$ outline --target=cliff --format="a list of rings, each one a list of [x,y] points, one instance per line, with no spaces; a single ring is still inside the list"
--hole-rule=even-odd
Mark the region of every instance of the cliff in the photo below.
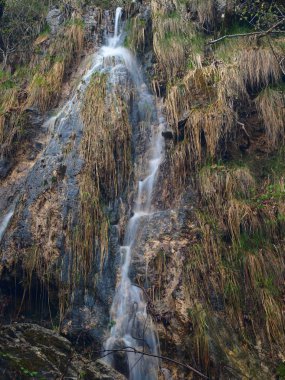
[[[284,247],[285,213],[284,162],[285,108],[284,81],[285,75],[284,6],[282,1],[215,1],[211,0],[80,1],[46,4],[32,11],[26,3],[19,0],[13,6],[4,4],[0,20],[2,28],[0,46],[3,56],[0,74],[0,250],[1,254],[0,273],[0,362],[8,370],[5,379],[65,376],[61,364],[46,356],[43,360],[48,369],[21,364],[23,355],[16,343],[8,348],[6,336],[22,335],[30,357],[33,333],[41,346],[39,335],[52,336],[49,346],[57,349],[72,361],[71,376],[75,378],[120,378],[124,376],[130,379],[192,379],[204,377],[212,379],[281,379],[285,377],[284,304]],[[135,349],[169,358],[158,363],[159,371],[152,377],[139,377],[131,372],[145,360],[130,366],[131,354],[124,351],[127,342],[116,342],[111,348],[119,350],[110,363],[122,376],[94,360],[102,356],[109,336],[119,334],[118,294],[125,278],[130,295],[126,309],[138,343]],[[131,230],[134,237],[131,241],[131,256],[126,278],[122,267],[129,251],[125,249]],[[160,339],[159,353],[149,342],[153,334]],[[29,26],[29,33],[16,18],[15,13]],[[17,10],[17,4],[27,10],[21,17]],[[139,215],[139,222],[130,228],[131,221]],[[122,7],[119,19],[116,9]],[[139,315],[140,306],[146,309]]]

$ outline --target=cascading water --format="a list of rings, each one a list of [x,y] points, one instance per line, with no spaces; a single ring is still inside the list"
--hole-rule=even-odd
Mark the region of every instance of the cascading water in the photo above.
[[[12,219],[14,212],[14,206],[13,208],[9,210],[7,214],[5,215],[0,223],[0,243],[2,239],[7,228],[9,224],[11,219]]]
[[[138,183],[138,193],[133,215],[127,226],[124,241],[124,245],[120,247],[121,257],[120,277],[111,309],[111,322],[112,326],[110,336],[105,345],[106,350],[120,349],[126,347],[130,347],[149,354],[158,355],[159,345],[156,333],[151,319],[147,313],[147,305],[144,299],[143,291],[138,287],[132,284],[129,275],[133,248],[137,238],[137,234],[143,220],[152,216],[152,194],[158,169],[163,158],[163,141],[162,132],[164,128],[164,121],[162,117],[152,121],[151,136],[151,142],[148,148],[149,156],[148,168],[146,178]],[[129,50],[121,46],[122,39],[119,33],[121,18],[121,8],[117,8],[114,37],[110,38],[108,45],[102,49],[103,53],[118,58],[117,65],[124,65],[130,74],[137,94],[139,111],[141,120],[147,121],[150,110],[156,111],[153,97],[148,91],[136,62]],[[130,380],[157,380],[159,363],[157,358],[132,352],[127,352],[126,368],[124,370]],[[111,356],[107,359],[113,366],[117,367],[115,357]]]

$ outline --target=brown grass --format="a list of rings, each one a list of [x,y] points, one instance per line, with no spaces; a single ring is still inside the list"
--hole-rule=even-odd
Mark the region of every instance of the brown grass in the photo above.
[[[261,303],[265,314],[265,321],[266,331],[268,335],[269,340],[276,343],[280,344],[281,343],[284,347],[284,332],[285,334],[284,325],[285,327],[284,320],[284,315],[282,311],[282,307],[280,303],[272,296],[271,292],[266,289],[261,289],[260,292]]]
[[[5,127],[7,126],[7,119],[9,119],[8,115],[18,109],[19,105],[18,96],[18,88],[11,88],[13,89],[2,90],[0,94],[1,105],[0,116],[0,143],[2,144],[9,145],[14,135],[14,128],[12,128],[8,131]]]
[[[206,312],[203,308],[203,305],[197,302],[190,312],[190,317],[193,325],[195,350],[197,357],[198,362],[204,370],[208,369],[210,361],[210,356],[209,337],[208,332],[207,317]]]
[[[77,272],[87,276],[93,263],[99,261],[99,269],[102,270],[108,250],[108,244],[109,222],[103,205],[111,202],[128,186],[130,173],[130,147],[131,129],[128,120],[128,110],[123,100],[115,89],[112,94],[107,93],[107,76],[95,74],[86,92],[81,113],[84,126],[84,135],[82,143],[82,152],[85,162],[84,170],[80,176],[80,201],[79,220],[76,229],[71,231],[72,248],[77,258]]]
[[[285,96],[283,90],[278,90],[272,89],[268,87],[268,88],[261,92],[259,96],[256,98],[255,102],[261,118],[263,120],[266,131],[267,139],[268,143],[272,149],[277,147],[280,143],[284,142],[285,132]]]
[[[59,98],[62,84],[64,76],[64,62],[56,62],[46,74],[42,75],[37,73],[33,78],[28,88],[29,98],[28,96],[27,107],[35,106],[38,107],[41,112],[44,112],[52,107],[56,102]]]
[[[278,82],[281,78],[281,72],[280,67],[275,55],[270,48],[266,47],[261,47],[257,48],[253,48],[243,49],[238,56],[238,65],[240,73],[243,77],[244,83],[249,86],[253,89],[257,89],[261,86],[266,86],[272,83]]]
[[[190,0],[190,8],[193,13],[197,13],[197,18],[198,22],[202,27],[204,26],[210,28],[214,27],[215,20],[215,16],[216,14],[214,2],[213,0]]]
[[[143,20],[137,16],[130,20],[130,26],[127,38],[127,44],[128,46],[134,53],[139,52],[144,52],[146,41],[145,36],[146,38],[146,26],[144,20]]]
[[[241,232],[244,232],[250,235],[251,234],[258,230],[259,226],[259,221],[256,214],[255,210],[247,204],[243,202],[233,199],[229,204],[227,220],[227,224],[233,241],[239,242]]]
[[[187,40],[192,34],[192,28],[190,23],[183,17],[185,13],[185,8],[183,4],[178,3],[169,10],[161,1],[152,0],[151,4],[152,10],[153,32],[153,48],[157,58],[158,64],[160,68],[160,74],[166,77],[168,81],[172,81],[183,72],[186,64],[186,56],[189,49],[189,41]]]
[[[45,58],[40,62],[39,67],[27,89],[28,94],[28,98],[26,103],[26,107],[37,106],[41,112],[45,112],[57,103],[64,78],[71,65],[79,61],[80,56],[83,49],[84,37],[83,27],[79,20],[75,18],[71,22],[71,24],[66,26],[61,35],[58,36],[49,48]]]

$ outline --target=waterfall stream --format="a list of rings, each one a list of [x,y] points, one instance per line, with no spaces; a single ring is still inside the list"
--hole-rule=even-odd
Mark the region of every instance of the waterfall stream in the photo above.
[[[163,141],[162,132],[164,128],[164,120],[162,116],[158,116],[151,126],[151,141],[148,150],[147,174],[145,179],[138,183],[138,192],[133,215],[129,221],[125,232],[124,245],[120,247],[121,259],[120,275],[111,309],[111,327],[110,336],[105,345],[106,350],[119,349],[125,347],[131,347],[144,352],[157,355],[159,351],[158,339],[151,318],[147,313],[147,306],[143,292],[140,288],[132,284],[129,275],[133,249],[141,223],[151,216],[153,212],[152,205],[152,194],[158,169],[163,158]],[[121,15],[122,11],[119,7],[116,12],[114,37],[110,38],[107,46],[103,48],[103,52],[119,58],[118,64],[124,64],[132,78],[138,98],[138,106],[141,118],[147,121],[147,117],[143,114],[147,108],[159,113],[156,108],[154,98],[147,89],[135,59],[129,50],[121,46],[122,41],[120,32]],[[153,380],[158,378],[158,359],[134,353],[128,351],[126,363],[128,367],[127,373],[130,380]],[[116,359],[113,355],[107,360],[116,368]]]
[[[12,219],[14,212],[14,207],[10,209],[6,215],[4,215],[4,216],[0,223],[0,243],[3,237],[6,230],[9,224],[11,219]]]

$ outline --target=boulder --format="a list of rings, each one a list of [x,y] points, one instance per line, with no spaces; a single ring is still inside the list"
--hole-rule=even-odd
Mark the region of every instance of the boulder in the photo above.
[[[59,379],[64,378],[96,380],[126,380],[125,377],[117,372],[100,360],[93,361],[77,353],[69,340],[55,332],[34,324],[23,323],[4,326],[0,326],[0,378],[3,380],[11,380],[15,379],[19,380],[32,379]]]

